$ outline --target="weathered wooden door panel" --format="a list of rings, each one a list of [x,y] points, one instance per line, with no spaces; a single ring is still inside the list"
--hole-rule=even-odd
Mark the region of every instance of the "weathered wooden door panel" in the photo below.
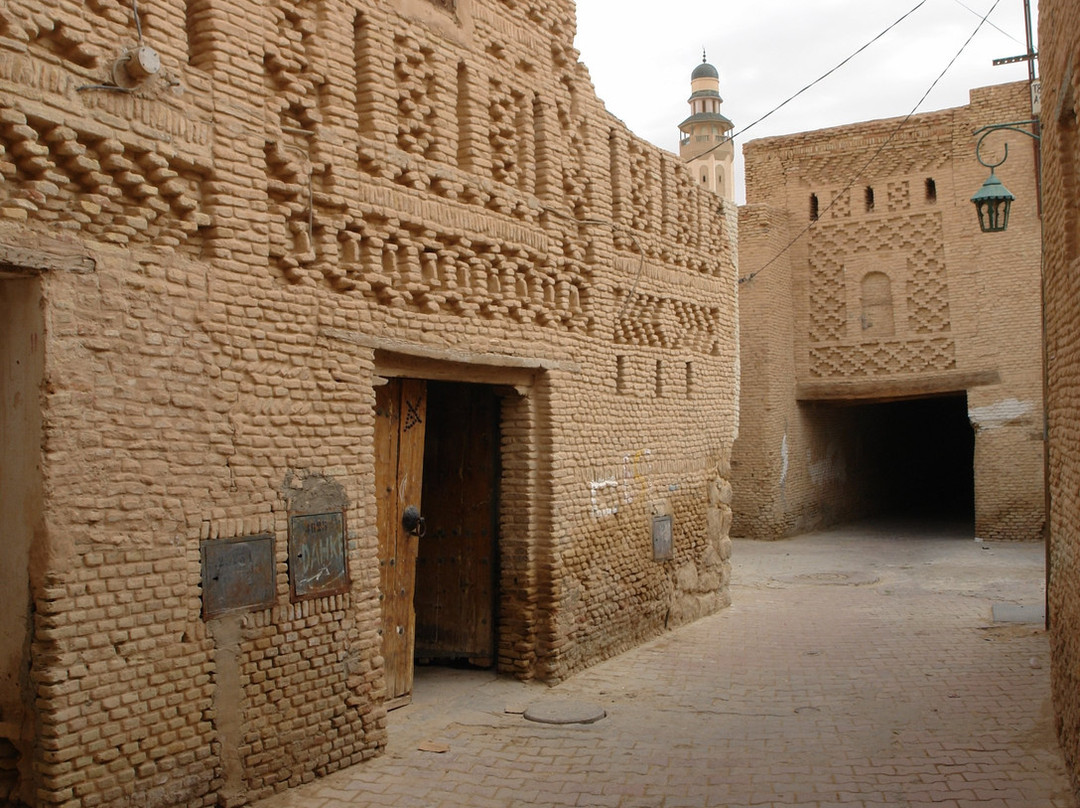
[[[402,527],[402,515],[409,505],[421,508],[427,394],[425,381],[390,379],[387,384],[376,388],[376,480],[382,622],[383,655],[385,662],[388,707],[401,706],[409,701],[412,689],[415,630],[414,594],[417,546],[417,536],[409,533]]]
[[[479,385],[430,382],[429,408],[424,477],[426,532],[420,543],[415,604],[417,624],[416,655],[422,659],[468,659],[477,664],[490,665],[495,658],[495,605],[497,508],[499,471],[498,400],[491,388]]]

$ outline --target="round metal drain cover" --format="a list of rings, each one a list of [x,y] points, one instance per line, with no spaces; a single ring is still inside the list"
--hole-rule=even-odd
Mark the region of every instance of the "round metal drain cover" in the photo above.
[[[848,572],[829,572],[807,573],[793,576],[794,580],[815,583],[821,583],[826,584],[835,583],[840,584],[849,582],[852,577]]]
[[[863,571],[848,572],[844,571],[828,571],[824,572],[798,574],[785,578],[787,582],[817,585],[840,585],[863,586],[875,584],[880,581],[879,576]]]
[[[606,710],[596,705],[581,702],[557,700],[550,700],[537,703],[529,706],[524,713],[524,719],[535,722],[556,725],[579,724],[592,724],[606,717]]]

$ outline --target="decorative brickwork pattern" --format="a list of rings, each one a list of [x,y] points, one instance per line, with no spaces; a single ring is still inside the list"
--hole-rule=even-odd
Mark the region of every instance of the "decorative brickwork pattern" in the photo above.
[[[32,117],[12,107],[0,107],[0,175],[5,177],[6,194],[0,204],[9,211],[8,218],[31,218],[52,223],[60,229],[85,232],[87,236],[118,244],[141,242],[171,247],[182,246],[195,253],[201,248],[197,237],[201,228],[210,223],[202,204],[202,182],[207,172],[206,165],[161,153],[159,146],[150,142],[133,143],[87,128],[82,131],[58,122]],[[202,139],[208,132],[195,133]]]
[[[951,339],[897,342],[886,341],[851,347],[811,347],[811,365],[813,375],[820,377],[857,377],[887,375],[899,373],[916,373],[951,369],[955,367],[955,345]]]
[[[708,355],[720,349],[722,315],[719,309],[676,299],[661,299],[650,296],[629,293],[618,321],[615,336],[615,344],[658,347],[670,350],[691,351]]]
[[[1040,331],[1040,231],[1031,145],[1011,137],[1006,183],[1016,196],[1007,239],[980,235],[968,200],[987,175],[974,158],[971,132],[984,125],[1029,118],[1030,93],[1025,85],[1013,84],[972,90],[970,104],[956,109],[751,142],[744,147],[749,205],[740,213],[741,432],[735,451],[736,533],[743,536],[776,538],[853,518],[899,510],[911,518],[933,510],[927,491],[907,487],[906,481],[940,469],[946,436],[955,436],[956,473],[969,487],[954,496],[958,514],[974,512],[974,534],[980,538],[1037,539],[1044,524]],[[893,401],[942,409],[900,446],[889,440],[900,411],[886,408]],[[950,424],[940,441],[930,440],[933,424]],[[985,145],[1001,154],[1002,143],[994,138]]]
[[[851,197],[851,189],[845,189],[829,196],[832,201],[829,208],[828,214],[831,219],[846,219],[850,218],[852,214]]]
[[[876,219],[840,226],[823,224],[813,229],[810,238],[810,301],[811,305],[810,374],[816,377],[841,376],[845,377],[950,370],[955,368],[955,345],[951,339],[929,339],[922,335],[937,335],[949,330],[948,287],[944,272],[940,217],[925,214],[902,218]],[[861,333],[870,327],[865,320],[860,323],[859,333],[850,333],[848,303],[854,292],[848,285],[858,279],[864,263],[858,257],[860,253],[879,253],[885,251],[892,254],[907,266],[907,331],[915,337],[909,341],[890,340],[866,344]],[[848,343],[858,340],[858,345],[827,345],[832,342]]]
[[[888,210],[891,213],[900,212],[910,210],[911,206],[911,199],[910,182],[906,180],[897,183],[891,182],[887,184]]]
[[[651,180],[650,173],[655,170],[650,164],[654,160],[659,161],[659,156],[640,143],[633,143],[629,145],[630,186],[631,190],[630,217],[630,228],[635,231],[644,231],[652,228],[655,217],[656,203],[654,195],[660,190]]]
[[[14,0],[0,8],[0,506],[9,515],[0,583],[12,600],[0,623],[0,801],[59,806],[240,806],[384,752],[389,689],[414,660],[394,656],[381,571],[395,562],[381,541],[398,528],[385,514],[385,389],[480,388],[493,409],[469,448],[491,448],[497,478],[468,499],[490,504],[491,552],[469,560],[491,580],[492,643],[480,661],[519,678],[555,681],[728,603],[731,447],[737,428],[738,355],[734,208],[699,188],[677,160],[636,138],[602,108],[573,47],[574,13],[570,0],[464,0],[301,4],[239,0],[168,0],[147,6],[113,2],[78,4]],[[671,558],[654,558],[652,530],[654,517],[671,517]],[[332,559],[331,589],[308,588],[312,559]],[[332,529],[297,541],[294,528],[323,515]],[[123,72],[136,44],[146,50],[147,76]],[[426,447],[417,445],[403,476],[423,475]],[[228,586],[256,580],[258,597]],[[404,419],[417,435],[418,411]]]
[[[865,123],[829,130],[834,136],[816,152],[808,153],[796,146],[780,152],[782,159],[798,158],[802,169],[801,180],[815,187],[840,182],[839,189],[885,144],[885,149],[875,157],[868,175],[857,178],[862,186],[871,178],[883,178],[940,174],[951,158],[952,140],[955,134],[947,114],[928,113],[917,117],[926,123],[914,121],[897,133],[896,128],[899,119],[882,122],[869,132]],[[852,163],[852,154],[863,157],[862,163]]]
[[[268,86],[268,100],[280,126],[308,130],[322,120],[318,107],[319,94],[324,79],[315,72],[312,50],[317,31],[315,16],[311,10],[293,5],[271,4],[269,10],[272,17],[275,36],[268,41],[263,57]]]
[[[439,156],[442,145],[441,130],[436,111],[439,97],[443,94],[438,85],[438,76],[435,52],[430,46],[422,46],[413,38],[404,34],[394,36],[395,62],[394,71],[397,87],[396,105],[398,114],[397,133],[397,146],[404,152],[431,159]]]
[[[587,273],[566,262],[561,272],[543,267],[548,259],[525,248],[507,250],[490,242],[473,242],[466,234],[421,234],[419,223],[415,232],[380,233],[359,223],[357,227],[345,229],[341,236],[341,257],[335,266],[326,266],[327,276],[338,291],[360,291],[374,302],[393,308],[433,314],[441,312],[462,317],[480,316],[489,319],[509,319],[571,330],[589,331],[592,320],[586,308],[589,304]]]

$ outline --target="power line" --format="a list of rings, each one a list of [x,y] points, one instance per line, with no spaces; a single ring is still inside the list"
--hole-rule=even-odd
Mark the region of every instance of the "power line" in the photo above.
[[[987,23],[998,31],[1019,44],[1024,44],[1018,39],[997,25],[991,22]],[[954,0],[954,2],[975,16],[981,16],[979,12],[967,5],[961,0]]]
[[[849,181],[847,185],[836,194],[825,208],[819,212],[819,217],[836,205],[841,198],[863,175],[909,121],[941,80],[952,67],[981,29],[1001,1],[995,0],[994,4],[984,16],[971,34],[907,115],[898,123],[889,136]],[[778,260],[798,241],[815,226],[817,220],[813,220],[792,239],[776,255],[760,268],[747,276],[738,279],[738,283],[742,284],[750,281]]]
[[[721,142],[701,153],[698,157],[704,156],[721,147],[765,120],[794,100],[830,76],[883,37],[925,4],[928,0],[921,0],[915,6],[866,43],[821,76],[805,86],[794,94],[754,121],[723,139]]]

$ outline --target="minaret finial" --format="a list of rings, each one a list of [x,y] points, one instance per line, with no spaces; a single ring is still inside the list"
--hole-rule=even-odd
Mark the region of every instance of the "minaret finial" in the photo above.
[[[707,58],[706,51],[705,47],[703,45],[703,53],[702,62],[705,63],[707,62]]]

